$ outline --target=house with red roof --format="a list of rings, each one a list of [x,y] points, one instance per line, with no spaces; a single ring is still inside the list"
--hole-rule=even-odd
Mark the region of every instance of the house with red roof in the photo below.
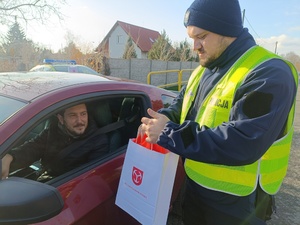
[[[152,45],[157,39],[160,35],[160,33],[156,31],[134,25],[119,21],[117,21],[102,41],[97,48],[97,52],[103,52],[106,57],[111,58],[122,58],[127,44],[128,38],[131,37],[137,56],[137,58],[147,58],[147,52],[151,49]]]

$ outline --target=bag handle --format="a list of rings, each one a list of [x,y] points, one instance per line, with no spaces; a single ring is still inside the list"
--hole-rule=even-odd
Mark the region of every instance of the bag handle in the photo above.
[[[143,136],[139,135],[135,138],[133,139],[133,143],[134,142],[150,150],[151,150],[164,154],[168,153],[169,151],[161,146],[157,144],[150,143],[146,141],[147,136],[145,133]]]
[[[142,146],[146,147],[150,150],[153,150],[153,145],[152,143],[148,143],[145,139],[147,138],[147,135],[146,134],[142,135],[144,136],[138,135],[137,136],[134,140],[134,142]],[[149,147],[151,148],[148,148]]]

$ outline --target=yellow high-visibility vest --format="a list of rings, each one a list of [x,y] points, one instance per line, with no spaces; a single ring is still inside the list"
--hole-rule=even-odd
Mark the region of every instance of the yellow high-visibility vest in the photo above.
[[[293,131],[293,125],[295,106],[295,99],[289,113],[284,135],[283,137],[273,143],[271,147],[266,152],[259,160],[251,164],[242,166],[229,166],[204,163],[188,159],[185,160],[185,170],[187,174],[193,181],[206,188],[238,196],[246,196],[250,194],[255,190],[258,183],[266,193],[273,194],[277,193],[286,174],[292,141]],[[215,86],[206,97],[200,107],[195,120],[201,126],[205,125],[210,128],[216,127],[222,123],[228,121],[231,108],[235,93],[246,77],[251,71],[262,63],[274,58],[280,58],[280,57],[258,46],[254,46],[242,55]],[[183,123],[195,97],[200,80],[204,72],[205,68],[199,66],[192,74],[188,82],[183,101],[180,123]],[[290,62],[285,61],[289,66],[294,76],[296,85],[298,88],[298,75],[296,70]]]

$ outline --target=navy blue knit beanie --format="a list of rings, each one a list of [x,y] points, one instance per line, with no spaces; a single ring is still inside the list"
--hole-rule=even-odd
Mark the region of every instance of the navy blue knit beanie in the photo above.
[[[185,15],[184,22],[184,26],[195,26],[211,32],[219,34],[223,36],[233,37],[237,37],[241,33],[243,28],[242,21],[241,11],[240,6],[238,0],[195,0],[187,10]]]

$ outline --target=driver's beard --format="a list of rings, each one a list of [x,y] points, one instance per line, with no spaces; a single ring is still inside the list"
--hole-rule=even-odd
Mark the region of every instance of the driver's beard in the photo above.
[[[60,123],[59,121],[58,125],[59,129],[65,134],[73,138],[74,139],[80,138],[79,137],[83,134],[77,134],[69,131],[65,125]]]

